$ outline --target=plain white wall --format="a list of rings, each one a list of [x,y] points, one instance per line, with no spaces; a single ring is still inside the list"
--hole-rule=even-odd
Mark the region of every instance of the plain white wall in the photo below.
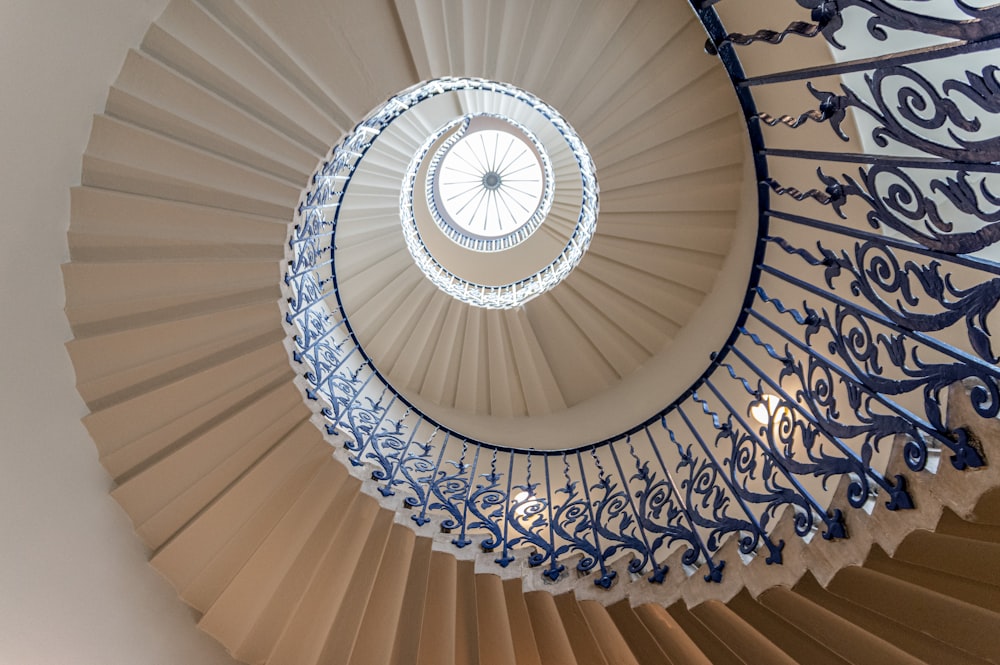
[[[78,420],[87,412],[74,387],[74,374],[62,344],[71,336],[62,311],[64,301],[60,264],[68,260],[66,240],[70,187],[79,183],[81,159],[94,113],[99,112],[129,47],[136,45],[167,0],[0,0],[0,189],[3,217],[0,221],[0,617],[0,665],[191,665],[233,663],[220,646],[196,630],[192,612],[177,599],[174,591],[146,563],[146,552],[133,534],[128,519],[108,495],[110,480],[98,463],[92,441]]]

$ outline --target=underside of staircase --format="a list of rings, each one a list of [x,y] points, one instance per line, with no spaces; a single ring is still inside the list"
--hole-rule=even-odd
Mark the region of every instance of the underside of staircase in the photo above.
[[[371,109],[417,81],[452,75],[484,76],[533,90],[569,117],[590,148],[600,173],[601,217],[591,250],[566,284],[514,311],[491,311],[464,306],[433,287],[410,261],[398,230],[398,185],[372,186],[370,204],[354,209],[355,232],[343,235],[341,274],[362,338],[396,385],[469,423],[557,414],[610,391],[631,389],[647,362],[676,363],[681,390],[691,380],[680,333],[711,297],[739,241],[748,165],[742,118],[725,71],[702,52],[705,32],[686,2],[575,0],[506,3],[495,0],[271,3],[265,0],[175,0],[126,59],[84,153],[81,186],[72,191],[70,262],[64,266],[66,310],[75,338],[67,344],[89,412],[83,420],[153,566],[198,614],[198,624],[241,662],[283,664],[567,665],[813,663],[1000,663],[1000,492],[996,466],[963,473],[943,464],[906,517],[876,505],[870,514],[847,510],[850,541],[803,543],[786,515],[774,532],[787,541],[783,567],[757,559],[743,567],[733,538],[723,584],[708,584],[673,556],[679,581],[632,588],[626,560],[618,560],[619,584],[607,592],[585,578],[548,589],[540,580],[528,583],[440,545],[449,539],[412,528],[408,513],[381,506],[319,430],[296,385],[282,327],[281,288],[289,222],[318,160]],[[988,451],[1000,440],[1000,425],[963,413],[967,387],[955,383],[950,421],[964,419]],[[407,162],[413,136],[386,148],[386,161]]]

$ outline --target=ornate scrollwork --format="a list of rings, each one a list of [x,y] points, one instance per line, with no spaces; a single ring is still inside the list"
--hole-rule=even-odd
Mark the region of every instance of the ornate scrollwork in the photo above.
[[[816,524],[817,518],[827,526],[822,537],[830,539],[847,537],[840,510],[828,514],[817,501],[805,492],[771,449],[759,436],[740,425],[734,424],[735,415],[730,411],[725,421],[719,421],[717,416],[709,407],[707,402],[694,393],[691,399],[702,406],[704,412],[713,416],[712,420],[717,430],[715,448],[721,453],[729,452],[723,459],[723,465],[728,467],[731,487],[744,503],[761,505],[764,509],[758,521],[762,529],[766,529],[770,521],[782,509],[789,507],[794,511],[793,519],[796,534],[804,538],[811,533]]]
[[[1000,241],[1000,198],[992,192],[985,177],[976,186],[970,180],[970,172],[957,167],[952,175],[930,179],[929,192],[925,192],[916,182],[907,170],[893,165],[876,164],[868,168],[860,168],[858,180],[844,173],[842,183],[818,170],[819,178],[830,188],[839,189],[842,198],[830,200],[830,204],[840,217],[845,218],[843,207],[848,196],[855,196],[863,200],[871,209],[867,214],[867,220],[874,228],[887,227],[930,249],[951,254],[967,254],[977,252]],[[979,228],[971,230],[960,230],[956,228],[958,220],[952,212],[946,217],[941,211],[941,204],[932,196],[933,192],[942,195],[969,224],[980,224]]]
[[[439,467],[428,484],[429,491],[434,500],[429,501],[426,508],[437,512],[444,517],[439,522],[442,532],[449,533],[453,530],[463,527],[465,522],[465,514],[464,509],[471,481],[469,475],[474,466],[467,463],[466,458],[468,451],[467,443],[463,442],[461,455],[458,460],[445,460]],[[457,547],[464,547],[472,542],[463,537],[452,541]],[[450,472],[440,467],[450,467],[455,470]]]
[[[809,474],[824,479],[824,487],[832,476],[847,476],[851,478],[848,488],[848,501],[853,508],[862,508],[872,494],[871,481],[889,495],[886,505],[890,510],[911,509],[914,504],[907,491],[905,478],[898,474],[892,483],[871,467],[871,459],[884,439],[892,440],[901,433],[918,440],[921,434],[910,421],[902,417],[882,414],[873,410],[874,397],[860,385],[842,376],[836,377],[832,364],[814,355],[809,355],[805,364],[794,357],[788,344],[781,353],[756,335],[741,327],[740,332],[782,365],[777,381],[792,377],[799,387],[794,393],[794,401],[781,397],[773,405],[761,400],[759,387],[750,408],[758,405],[773,412],[770,420],[761,431],[786,460],[786,467],[799,475]],[[844,385],[848,410],[838,402],[837,384]],[[833,445],[834,454],[829,454],[817,440],[827,438]],[[808,463],[794,462],[796,451],[804,451]]]
[[[416,427],[411,428],[409,438],[405,436],[406,428],[404,424],[410,412],[409,408],[399,419],[395,420],[387,418],[381,429],[373,437],[372,444],[364,457],[366,462],[375,466],[371,473],[371,479],[378,481],[385,481],[378,491],[385,497],[392,496],[395,492],[392,488],[392,480],[402,456],[408,448],[417,431]]]
[[[1000,80],[996,77],[1000,68],[990,63],[979,73],[965,71],[966,81],[950,78],[940,84],[941,92],[921,74],[910,67],[899,65],[881,67],[863,77],[873,102],[867,101],[846,85],[841,84],[843,95],[819,90],[807,81],[808,91],[821,102],[819,112],[843,141],[850,140],[842,127],[848,109],[852,108],[873,118],[878,123],[872,131],[872,138],[879,147],[886,148],[893,141],[935,156],[958,162],[990,163],[1000,161],[1000,137],[988,134],[985,138],[965,138],[960,134],[977,135],[985,124],[979,116],[967,117],[961,106],[951,98],[952,94],[964,99],[966,107],[970,104],[989,114],[1000,114]],[[946,131],[952,145],[930,138],[926,133],[939,130]],[[889,82],[898,86],[893,100],[887,88]]]
[[[503,475],[497,472],[497,453],[494,449],[489,473],[481,474],[482,481],[478,482],[467,500],[466,505],[473,518],[465,523],[471,529],[481,529],[486,530],[488,535],[480,541],[480,547],[485,552],[491,552],[502,543],[503,537],[501,526],[504,509],[507,503],[507,495],[502,486]]]
[[[645,541],[639,524],[630,509],[628,496],[629,492],[628,486],[621,482],[615,482],[610,475],[602,474],[597,482],[590,487],[590,495],[594,501],[595,511],[594,521],[596,530],[603,543],[602,557],[608,560],[622,550],[627,550],[634,553],[629,565],[629,573],[640,573],[649,561],[649,548]]]
[[[842,12],[851,7],[859,8],[871,14],[866,25],[868,33],[877,40],[884,41],[888,39],[886,28],[920,33],[969,42],[986,39],[994,35],[997,22],[1000,18],[1000,10],[997,6],[977,7],[961,0],[956,0],[953,5],[969,17],[964,19],[953,19],[914,12],[883,0],[796,0],[799,5],[810,10],[812,23],[794,20],[784,31],[761,29],[751,35],[731,33],[717,43],[710,40],[706,43],[706,52],[712,55],[718,54],[718,47],[725,43],[744,45],[759,42],[775,45],[782,42],[785,36],[793,34],[805,37],[814,37],[820,34],[833,46],[839,49],[846,47],[837,40],[837,35],[844,26]]]
[[[867,30],[872,37],[881,41],[888,39],[886,28],[916,32],[964,41],[976,41],[992,36],[1000,16],[1000,9],[996,5],[988,7],[976,7],[961,0],[955,0],[954,5],[970,18],[957,20],[914,12],[883,0],[837,0],[833,2],[826,0],[797,0],[801,6],[812,9],[821,6],[836,5],[837,16],[826,23],[821,32],[832,45],[843,48],[835,39],[835,35],[843,26],[843,21],[839,14],[849,7],[857,7],[873,15],[867,20]]]
[[[685,493],[685,504],[692,522],[710,533],[704,540],[705,545],[712,553],[718,550],[728,534],[736,534],[739,538],[739,551],[745,555],[754,555],[762,545],[768,549],[767,564],[778,564],[782,562],[782,551],[785,541],[773,542],[754,514],[743,501],[723,469],[699,436],[695,437],[702,448],[703,457],[693,453],[693,445],[683,446],[663,419],[662,423],[675,447],[680,460],[675,471],[684,478],[680,484]],[[730,515],[729,509],[734,503],[745,513],[745,518]],[[718,562],[717,567],[720,574],[726,562]],[[687,416],[680,411],[682,418],[689,423]]]
[[[646,533],[651,535],[649,547],[651,559],[665,543],[669,545],[679,542],[684,544],[682,564],[693,567],[704,561],[707,571],[704,577],[707,581],[720,582],[724,563],[714,562],[711,551],[706,548],[694,524],[687,508],[668,474],[664,472],[663,479],[654,471],[650,470],[650,462],[641,460],[636,453],[630,436],[626,440],[635,471],[628,479],[636,499],[634,506],[635,513]],[[654,565],[650,581],[661,583],[668,570],[667,565]],[[646,433],[650,444],[656,446],[647,429]]]
[[[941,275],[942,263],[936,260],[925,263],[912,260],[901,261],[890,247],[873,240],[854,243],[852,256],[845,248],[836,253],[817,240],[818,257],[779,238],[768,236],[767,241],[774,243],[790,254],[797,255],[810,265],[824,267],[824,278],[829,288],[835,289],[835,280],[843,274],[850,275],[848,287],[853,295],[863,297],[894,324],[911,331],[927,333],[944,331],[963,319],[970,347],[981,359],[994,364],[999,361],[993,350],[987,320],[1000,303],[1000,278],[988,279],[968,288],[959,288],[954,285],[951,275]]]
[[[592,508],[586,494],[581,491],[581,483],[572,479],[567,471],[565,484],[555,489],[554,507],[552,529],[562,544],[556,548],[554,558],[558,559],[571,551],[581,555],[576,567],[579,572],[584,573],[591,571],[595,566],[600,566],[601,574],[594,579],[594,584],[603,588],[609,588],[616,577],[616,572],[608,569],[597,541]]]
[[[529,566],[537,567],[549,560],[550,566],[542,573],[552,580],[556,581],[565,568],[556,562],[554,550],[549,540],[542,533],[550,527],[547,517],[548,502],[544,499],[534,496],[540,484],[528,482],[523,484],[514,485],[513,489],[519,490],[518,494],[525,494],[526,498],[513,498],[508,504],[506,515],[507,522],[518,535],[508,538],[507,547],[530,546],[534,549],[527,560]]]
[[[846,495],[853,508],[862,508],[872,494],[872,480],[892,497],[886,504],[892,509],[912,507],[912,502],[905,491],[905,481],[898,477],[895,486],[870,467],[872,456],[882,435],[877,429],[847,423],[840,412],[834,390],[835,384],[829,367],[811,362],[806,367],[793,357],[788,347],[781,353],[744,329],[742,333],[767,352],[769,356],[782,363],[774,389],[788,377],[794,378],[799,386],[792,399],[783,393],[767,401],[761,379],[753,388],[744,379],[739,380],[752,398],[748,406],[748,413],[759,408],[770,414],[757,432],[776,461],[790,474],[822,478],[824,488],[828,487],[830,478],[850,477]],[[863,437],[856,447],[846,445],[845,440]],[[732,366],[723,364],[733,378],[738,378]]]
[[[414,515],[410,518],[417,524],[421,526],[429,522],[430,518],[425,514],[429,495],[429,481],[435,477],[445,445],[441,444],[437,465],[432,457],[433,445],[433,435],[427,443],[418,446],[416,451],[408,452],[398,468],[401,478],[396,479],[395,484],[404,486],[407,494],[404,499],[404,505],[411,509],[419,507],[423,508],[420,513]]]
[[[983,460],[974,447],[968,445],[967,434],[962,430],[949,430],[945,424],[942,394],[953,384],[968,379],[978,380],[981,386],[973,399],[973,405],[982,417],[994,418],[1000,408],[1000,395],[995,378],[989,372],[970,364],[959,362],[929,362],[921,359],[918,344],[905,334],[880,333],[873,336],[869,323],[852,308],[837,304],[832,318],[825,309],[820,317],[820,326],[827,329],[833,336],[828,348],[844,361],[852,373],[868,387],[882,395],[893,396],[922,391],[925,416],[932,427],[954,439],[952,463],[958,469],[983,465]],[[899,373],[891,377],[885,372],[881,362],[886,357]]]
[[[950,429],[946,426],[941,393],[954,383],[971,378],[977,385],[972,398],[973,405],[982,417],[993,418],[1000,412],[1000,391],[995,373],[982,367],[963,363],[928,363],[920,358],[919,345],[906,335],[887,332],[873,333],[867,318],[853,307],[838,303],[832,316],[826,309],[816,310],[803,303],[804,314],[789,308],[759,287],[757,291],[762,300],[771,304],[779,313],[788,314],[795,322],[804,327],[804,339],[809,346],[814,336],[823,330],[828,338],[826,347],[831,355],[842,362],[845,369],[868,394],[889,398],[922,391],[925,418],[931,432],[940,435],[935,438],[953,451],[952,464],[958,469],[983,465],[981,454],[969,443],[967,432],[960,428]],[[899,433],[910,435],[912,445],[907,451],[907,461],[914,470],[922,469],[927,456],[926,441],[908,425],[868,413],[868,417],[880,427],[899,427]],[[886,358],[895,370],[891,375],[883,363]],[[859,406],[871,403],[858,401]]]

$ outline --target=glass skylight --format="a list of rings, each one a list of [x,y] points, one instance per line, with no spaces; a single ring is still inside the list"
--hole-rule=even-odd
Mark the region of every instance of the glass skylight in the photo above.
[[[475,251],[494,252],[508,249],[526,240],[541,225],[551,208],[554,188],[552,171],[547,154],[538,139],[526,128],[508,118],[490,114],[467,116],[435,152],[429,166],[426,194],[429,207],[436,223],[445,235],[458,244]]]
[[[513,133],[489,129],[467,134],[446,151],[434,176],[441,210],[452,224],[469,235],[485,238],[498,238],[519,230],[532,219],[541,204],[545,177],[540,159],[530,144]]]

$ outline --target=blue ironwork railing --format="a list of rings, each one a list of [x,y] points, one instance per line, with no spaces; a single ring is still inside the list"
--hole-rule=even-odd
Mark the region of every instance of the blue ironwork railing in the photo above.
[[[383,129],[428,92],[422,85],[391,99],[335,147],[303,199],[291,237],[286,321],[294,333],[294,361],[303,368],[310,398],[321,400],[329,432],[346,432],[351,463],[368,473],[381,495],[399,497],[417,526],[436,522],[458,548],[476,545],[505,567],[519,557],[554,581],[571,565],[605,588],[615,581],[614,560],[627,556],[629,572],[663,583],[673,552],[708,581],[721,581],[726,563],[717,556],[725,540],[736,537],[742,554],[781,564],[784,543],[772,536],[777,517],[790,512],[799,537],[847,538],[843,513],[829,507],[834,489],[845,486],[848,506],[862,510],[881,500],[890,511],[913,508],[906,476],[883,474],[894,443],[901,442],[909,474],[932,472],[942,451],[957,470],[984,465],[985,453],[964,428],[948,426],[946,390],[963,381],[979,417],[994,418],[1000,409],[1000,367],[989,328],[1000,300],[1000,265],[992,253],[1000,237],[1000,69],[985,62],[1000,44],[1000,7],[974,8],[959,2],[915,5],[924,15],[878,0],[798,0],[809,16],[791,20],[785,29],[728,34],[709,0],[692,2],[708,34],[707,50],[722,59],[746,119],[759,190],[760,219],[754,267],[741,318],[701,378],[680,398],[621,435],[563,451],[516,451],[464,436],[420,412],[387,382],[359,344],[340,302],[336,273],[317,269],[331,264],[338,206],[357,166]],[[884,55],[747,77],[735,52],[740,45],[777,49],[782,41],[823,37],[838,48],[867,36],[842,30],[847,11],[866,13],[868,37],[884,41]],[[798,86],[815,100],[817,108],[789,109],[777,116],[757,110],[753,91],[775,85]],[[805,142],[799,147],[769,147],[767,139],[782,133],[782,145],[792,145],[802,127],[824,127],[856,151],[827,151]],[[918,47],[893,50],[899,33],[915,35]],[[862,116],[868,124],[856,134],[847,119]],[[919,43],[927,36],[945,38],[944,43]]]

